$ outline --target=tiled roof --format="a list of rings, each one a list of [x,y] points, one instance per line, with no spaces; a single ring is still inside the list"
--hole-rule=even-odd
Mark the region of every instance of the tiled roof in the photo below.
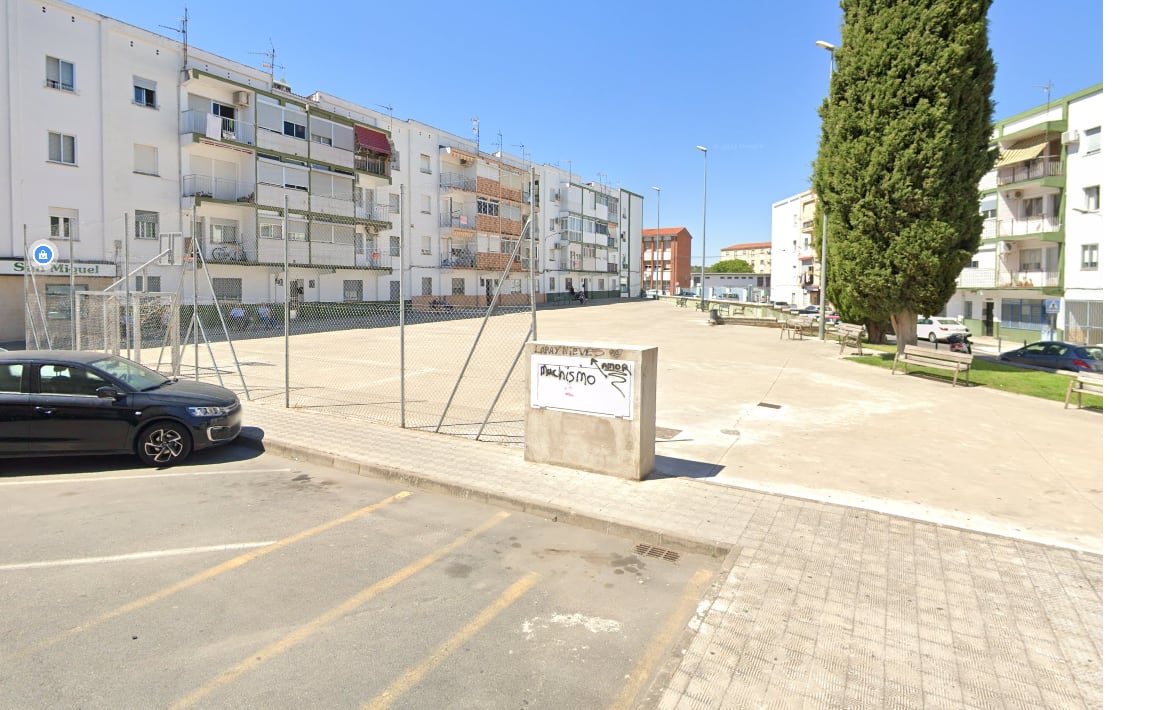
[[[721,249],[721,252],[737,250],[758,249],[765,249],[770,248],[772,243],[768,242],[748,243],[732,245]]]

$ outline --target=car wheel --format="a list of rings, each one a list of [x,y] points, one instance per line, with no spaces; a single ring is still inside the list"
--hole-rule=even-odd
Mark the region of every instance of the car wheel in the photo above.
[[[192,449],[192,440],[189,431],[181,424],[174,422],[158,422],[148,426],[141,431],[137,439],[136,449],[138,457],[146,464],[160,466],[171,466],[180,464],[188,457]]]
[[[934,343],[936,343],[937,339],[936,335],[934,332],[930,332],[928,338],[929,342]]]

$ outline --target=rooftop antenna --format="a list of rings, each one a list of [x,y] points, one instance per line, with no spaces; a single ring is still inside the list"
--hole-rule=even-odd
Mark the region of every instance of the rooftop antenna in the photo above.
[[[1048,119],[1048,114],[1050,110],[1052,83],[1050,79],[1049,81],[1042,85],[1037,85],[1037,88],[1043,89],[1046,94],[1045,122],[1047,123]],[[1044,158],[1049,157],[1049,149],[1048,132],[1046,128],[1045,135]]]
[[[389,130],[392,131],[393,129],[393,115],[392,117],[393,106],[389,104],[390,105],[374,104],[387,110],[389,117]]]
[[[180,22],[180,28],[160,25],[162,28],[169,29],[180,33],[182,38],[182,70],[188,69],[188,11],[186,5],[184,9],[184,14]]]
[[[478,117],[472,117],[470,120],[472,124],[472,130],[475,135],[475,139],[477,155],[479,156],[480,152],[480,123]]]
[[[498,147],[498,151],[502,156],[503,152],[503,137],[501,131],[497,131],[496,135],[498,139],[492,144]]]
[[[528,162],[528,157],[529,153],[526,150],[525,144],[515,144],[514,147],[520,148],[522,153],[522,158],[527,165]]]
[[[261,64],[261,67],[268,68],[270,75],[270,89],[275,83],[275,69],[284,69],[283,65],[276,64],[276,50],[272,41],[269,37],[270,50],[266,52],[249,52],[249,54],[254,54],[266,57],[269,61]]]

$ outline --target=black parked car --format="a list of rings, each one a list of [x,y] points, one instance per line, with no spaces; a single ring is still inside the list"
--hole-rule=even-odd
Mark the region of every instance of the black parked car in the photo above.
[[[1033,343],[1018,349],[1001,353],[1000,359],[1007,362],[1045,368],[1081,372],[1103,373],[1103,348],[1099,346],[1090,346],[1054,341],[1043,341]]]
[[[164,466],[180,464],[192,451],[229,443],[239,435],[241,428],[241,406],[235,393],[216,385],[167,377],[134,361],[100,352],[68,351],[0,351],[0,457],[20,456],[113,454],[134,453],[146,464]]]

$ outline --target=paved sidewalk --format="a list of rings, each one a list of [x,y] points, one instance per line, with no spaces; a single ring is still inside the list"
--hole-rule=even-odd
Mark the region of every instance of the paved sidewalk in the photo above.
[[[306,410],[288,410],[266,401],[246,404],[246,438],[257,438],[273,453],[400,480],[416,488],[456,494],[668,547],[730,555],[731,569],[708,606],[699,609],[676,669],[660,681],[667,686],[653,704],[661,708],[1102,708],[1102,556],[1093,552],[1030,542],[869,510],[684,477],[662,477],[636,482],[523,461],[523,449],[392,427]]]

